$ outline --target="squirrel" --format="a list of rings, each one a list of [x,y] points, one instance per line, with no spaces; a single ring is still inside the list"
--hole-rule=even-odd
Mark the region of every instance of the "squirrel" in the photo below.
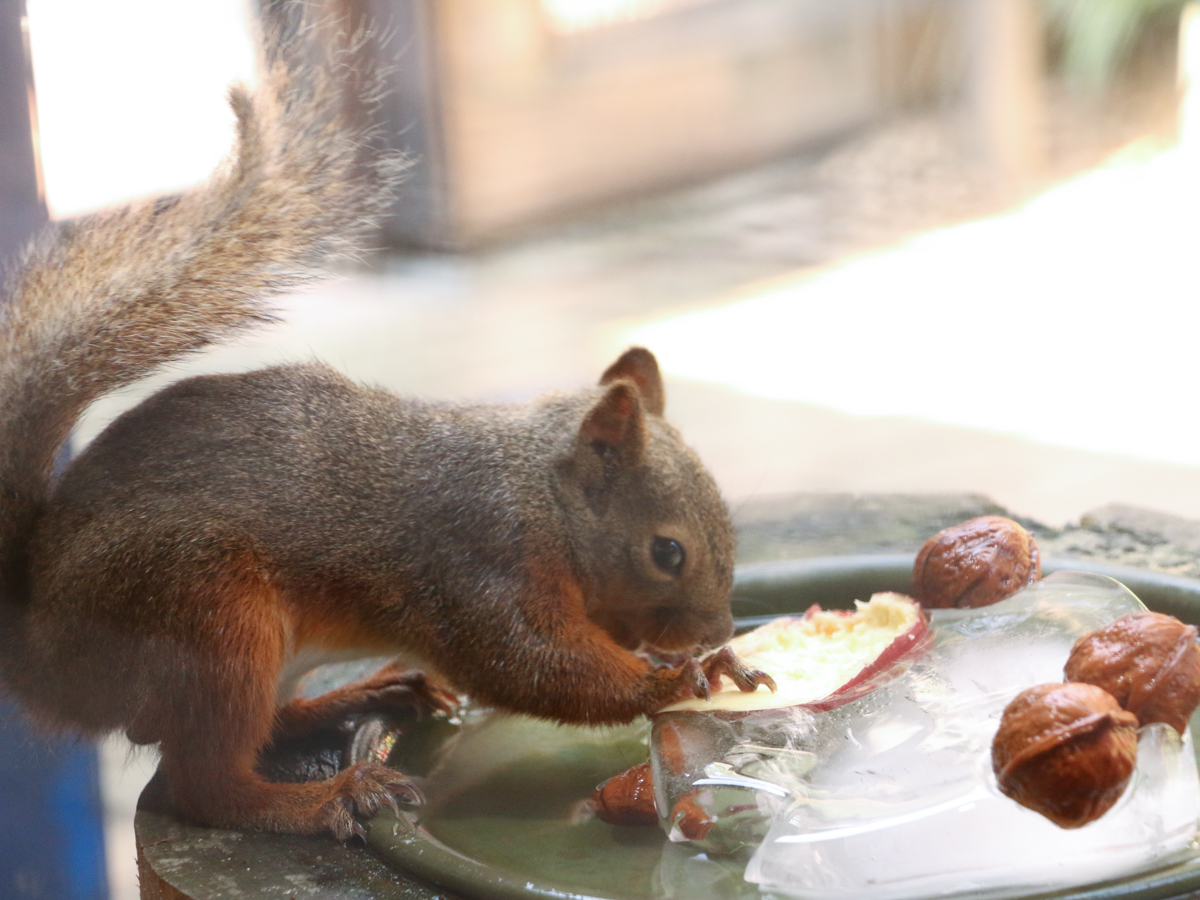
[[[55,456],[88,403],[194,351],[272,319],[270,298],[320,276],[334,260],[361,247],[388,207],[403,164],[344,102],[354,67],[314,59],[310,30],[266,39],[263,87],[230,89],[238,136],[232,160],[199,189],[54,226],[33,243],[8,278],[0,308],[0,683],[40,724],[88,736],[122,731],[136,744],[158,744],[167,800],[184,817],[208,825],[294,833],[364,834],[355,817],[421,798],[413,779],[375,762],[360,763],[323,782],[273,784],[256,771],[259,754],[273,742],[366,711],[392,707],[444,708],[449,699],[434,681],[394,663],[362,681],[309,700],[293,696],[300,675],[328,659],[407,654],[483,704],[567,723],[623,723],[691,693],[703,696],[722,673],[747,691],[772,681],[725,650],[700,657],[729,638],[734,536],[728,513],[712,477],[664,417],[664,384],[652,353],[633,347],[608,368],[594,387],[514,405],[428,403],[360,385],[317,363],[182,379],[117,418],[56,477]],[[359,96],[375,96],[377,77],[350,86]],[[655,648],[668,663],[653,665],[637,648]]]

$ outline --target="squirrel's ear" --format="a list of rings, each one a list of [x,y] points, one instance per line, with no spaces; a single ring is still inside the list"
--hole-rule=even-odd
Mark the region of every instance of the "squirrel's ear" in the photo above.
[[[662,417],[665,407],[665,393],[659,367],[655,357],[648,349],[636,346],[627,350],[605,371],[600,380],[600,385],[606,385],[621,379],[628,379],[635,383],[640,393],[645,412]]]
[[[645,444],[645,428],[640,392],[633,382],[623,379],[611,384],[603,395],[587,413],[580,429],[580,438],[585,444],[615,453],[618,460],[624,466],[634,466],[641,458]]]

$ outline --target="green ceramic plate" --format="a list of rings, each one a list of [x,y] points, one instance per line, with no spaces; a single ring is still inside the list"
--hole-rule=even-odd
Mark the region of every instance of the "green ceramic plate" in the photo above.
[[[610,827],[596,820],[571,825],[571,809],[601,781],[646,758],[637,734],[627,729],[608,732],[599,740],[579,741],[569,730],[513,719],[513,724],[484,737],[480,780],[422,821],[385,814],[370,822],[370,847],[398,868],[466,896],[485,898],[596,898],[600,900],[657,900],[676,897],[691,900],[740,900],[762,896],[740,877],[746,858],[710,859],[682,845],[667,845],[659,828]],[[735,580],[734,613],[747,626],[780,614],[802,611],[815,602],[828,608],[845,607],[880,590],[908,590],[913,555],[892,555],[809,559],[742,567]],[[1072,568],[1109,575],[1123,582],[1150,607],[1200,626],[1200,581],[1112,565],[1049,560],[1043,572]],[[1045,896],[1073,900],[1156,900],[1200,893],[1200,860],[1193,859],[1152,872]],[[443,734],[432,732],[407,738],[394,757],[401,768],[414,772]]]

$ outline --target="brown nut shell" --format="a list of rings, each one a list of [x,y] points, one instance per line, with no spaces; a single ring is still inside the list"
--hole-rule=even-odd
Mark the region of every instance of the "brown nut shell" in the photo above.
[[[1197,642],[1197,627],[1183,623],[1173,617],[1153,612],[1142,612],[1124,616],[1103,628],[1083,636],[1074,645],[1064,670],[1065,679],[1096,685],[1111,694],[1123,708],[1137,716],[1140,726],[1161,721],[1183,734],[1193,712],[1200,704],[1200,646]]]
[[[981,607],[998,602],[1041,578],[1040,554],[1035,540],[1021,525],[1010,519],[998,516],[982,516],[945,529],[927,541],[921,549],[914,564],[912,596],[928,608]]]
[[[591,806],[602,821],[614,825],[658,825],[658,818],[654,798],[654,787],[649,761],[635,766],[609,779],[596,789],[590,801]]]
[[[687,839],[693,841],[703,841],[717,820],[700,804],[700,791],[692,791],[680,797],[673,808],[670,817],[672,825]]]
[[[1089,684],[1045,684],[1023,691],[1006,708],[992,747],[994,773],[1001,791],[1020,804],[1043,815],[1063,828],[1081,827],[1099,818],[1118,801],[1135,769],[1137,748],[1136,717],[1123,709],[1106,691]]]

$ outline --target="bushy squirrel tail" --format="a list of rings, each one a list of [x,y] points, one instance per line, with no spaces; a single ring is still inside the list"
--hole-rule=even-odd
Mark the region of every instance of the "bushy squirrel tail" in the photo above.
[[[361,249],[390,204],[404,164],[398,155],[381,150],[378,130],[365,123],[380,95],[381,74],[363,72],[362,40],[320,41],[321,25],[294,15],[265,21],[262,87],[253,93],[238,85],[228,95],[238,122],[234,155],[204,185],[176,196],[138,203],[51,228],[34,241],[8,276],[0,303],[0,654],[5,653],[5,628],[25,603],[27,537],[48,496],[54,459],[79,415],[94,399],[146,376],[164,364],[272,319],[270,298],[319,277],[331,261]]]

